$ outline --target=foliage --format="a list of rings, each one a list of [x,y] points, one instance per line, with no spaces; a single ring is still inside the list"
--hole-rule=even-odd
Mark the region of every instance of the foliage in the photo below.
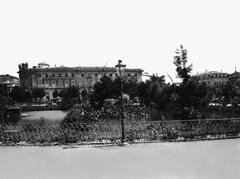
[[[59,92],[55,89],[53,93],[53,97],[55,98],[60,96]]]
[[[15,86],[10,93],[11,94],[9,94],[13,101],[20,102],[27,102],[31,101],[31,96],[32,96],[30,92],[26,89],[18,86]]]
[[[1,103],[5,103],[7,101],[6,97],[7,99],[7,86],[5,85],[0,85],[0,101]]]
[[[84,89],[81,93],[81,95],[83,102],[87,102],[88,98],[88,94],[89,95],[86,89]]]
[[[63,121],[61,121],[61,128],[65,128],[66,125],[69,129],[69,125],[66,124],[75,124],[72,126],[70,126],[72,130],[82,130],[87,131],[89,126],[97,121],[97,119],[95,115],[92,115],[92,113],[94,113],[93,107],[92,109],[89,105],[77,105],[72,108],[71,109],[65,117]]]
[[[101,81],[96,83],[94,86],[94,91],[91,96],[90,101],[93,106],[97,107],[101,107],[103,104],[105,100],[105,99],[110,98],[118,98],[118,97],[120,94],[120,83],[119,79],[112,81],[109,77],[105,76],[102,79],[101,77]]]
[[[73,86],[68,87],[70,88],[64,89],[61,91],[60,92],[58,95],[63,98],[75,98],[79,97],[80,94],[79,89],[80,88]]]
[[[165,84],[164,76],[159,77],[154,75],[151,79],[145,82],[138,83],[131,81],[128,82],[124,81],[123,86],[123,93],[129,95],[129,96],[131,100],[137,97],[140,99],[141,104],[151,105],[157,98],[161,92]],[[105,76],[101,80],[101,81],[95,84],[93,93],[91,96],[91,104],[95,106],[96,107],[102,107],[105,100],[109,98],[118,99],[121,93],[120,88],[120,79],[112,80],[110,78]]]
[[[192,69],[192,65],[187,66],[187,50],[183,48],[182,44],[179,49],[181,50],[177,49],[176,54],[177,54],[174,58],[174,63],[176,66],[176,71],[178,75],[184,81],[177,86],[173,86],[169,88],[170,92],[166,91],[168,95],[162,95],[162,101],[166,100],[171,105],[171,109],[174,111],[174,115],[176,119],[187,119],[198,118],[198,114],[200,110],[208,105],[212,97],[211,96],[208,92],[208,88],[205,84],[200,84],[197,79],[191,78],[190,77],[190,73]],[[161,103],[163,104],[161,104],[162,109],[164,105],[166,106],[166,104]]]
[[[176,54],[176,56],[174,56],[174,64],[176,65],[176,69],[178,76],[178,77],[182,78],[183,82],[184,85],[190,78],[190,74],[188,73],[190,73],[192,69],[192,65],[187,66],[187,50],[182,47],[184,46],[180,45],[180,49],[177,49]]]
[[[79,94],[80,96],[79,88],[74,86],[70,86],[70,87],[61,91],[60,90],[59,96],[62,97],[61,108],[63,110],[67,110],[71,108],[74,104],[79,103]]]
[[[89,123],[96,122],[96,117],[90,114],[95,110],[88,105],[76,105],[71,109],[65,117],[62,123]]]
[[[236,77],[233,77],[229,78],[229,79],[225,85],[222,90],[222,96],[224,97],[225,103],[226,105],[226,103],[230,103],[230,101],[239,100],[240,100],[240,82]]]
[[[75,98],[68,98],[64,97],[63,99],[62,97],[61,105],[61,109],[64,110],[68,110],[74,106],[74,104],[78,103],[77,102],[77,99]]]
[[[46,92],[41,88],[36,88],[34,89],[33,89],[32,93],[32,97],[36,99],[39,98],[41,99],[42,98],[46,95]]]

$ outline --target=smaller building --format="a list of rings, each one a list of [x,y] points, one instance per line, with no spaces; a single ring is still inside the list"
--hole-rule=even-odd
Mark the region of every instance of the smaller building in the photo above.
[[[199,73],[197,74],[192,76],[192,78],[196,78],[199,82],[199,83],[203,83],[207,85],[207,86],[216,87],[223,87],[227,82],[230,76],[230,74],[222,72],[214,71],[207,71],[203,73]]]
[[[8,90],[9,92],[16,86],[20,86],[19,79],[19,78],[12,76],[8,74],[4,75],[0,75],[0,84],[1,86],[5,86]]]

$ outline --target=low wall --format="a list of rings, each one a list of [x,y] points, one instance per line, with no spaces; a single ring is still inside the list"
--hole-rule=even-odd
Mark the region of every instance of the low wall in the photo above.
[[[24,143],[36,145],[34,144],[52,145],[53,143],[64,144],[68,143],[87,144],[98,144],[117,143],[121,142],[122,134],[121,127],[121,123],[117,122],[112,123],[101,122],[97,123],[66,123],[46,125],[42,124],[34,125],[28,124],[30,125],[4,126],[0,127],[0,143],[5,144],[20,144]],[[185,141],[208,140],[235,138],[240,138],[240,119],[221,119],[217,120],[208,119],[206,120],[176,121],[161,121],[133,122],[129,122],[124,124],[125,132],[125,141],[132,143],[144,143],[171,141]]]

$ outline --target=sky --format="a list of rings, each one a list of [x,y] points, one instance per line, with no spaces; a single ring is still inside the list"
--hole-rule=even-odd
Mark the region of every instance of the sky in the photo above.
[[[44,61],[53,66],[60,66],[62,65],[71,67],[76,66],[115,66],[120,58],[126,64],[128,68],[141,68],[150,74],[166,75],[168,74],[175,79],[176,75],[175,67],[172,63],[176,48],[181,44],[188,50],[188,62],[193,64],[193,74],[207,70],[212,71],[234,72],[235,68],[240,71],[239,49],[240,35],[240,2],[232,0],[132,0],[23,0],[10,0],[6,1],[0,0],[0,74],[9,74],[17,76],[18,64],[28,62],[30,67]]]

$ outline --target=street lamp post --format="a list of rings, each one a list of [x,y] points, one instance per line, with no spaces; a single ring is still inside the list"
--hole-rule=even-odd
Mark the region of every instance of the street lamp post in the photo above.
[[[120,98],[120,111],[121,127],[121,143],[123,144],[125,141],[124,123],[123,105],[123,81],[122,77],[123,77],[122,75],[123,71],[126,66],[127,65],[122,64],[122,60],[118,60],[118,64],[115,66],[117,69],[118,72],[119,70],[120,85],[120,89],[121,93]]]

